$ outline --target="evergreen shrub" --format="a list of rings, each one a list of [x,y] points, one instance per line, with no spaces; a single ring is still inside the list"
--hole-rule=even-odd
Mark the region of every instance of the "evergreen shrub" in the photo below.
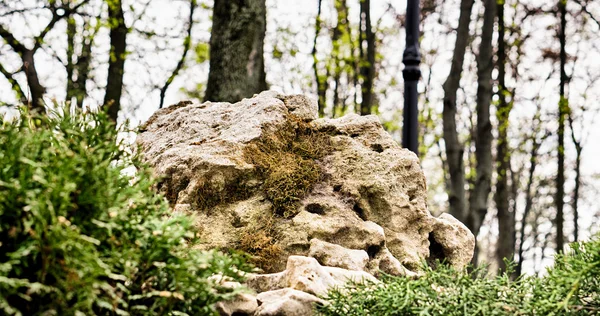
[[[482,267],[471,272],[457,271],[439,261],[435,268],[424,264],[422,277],[415,279],[404,277],[385,276],[380,283],[354,284],[349,287],[336,289],[329,293],[327,299],[331,304],[319,307],[320,314],[327,315],[508,315],[600,315],[600,239],[597,237],[588,242],[572,244],[569,252],[556,256],[554,266],[548,269],[544,277],[530,276],[522,276],[515,279],[511,279],[512,265],[506,273],[490,278]]]
[[[136,155],[129,153],[118,135],[124,129],[117,129],[105,113],[89,113],[34,115],[23,112],[17,120],[9,121],[0,117],[0,314],[15,315],[214,315],[214,302],[233,298],[239,290],[221,287],[220,277],[238,281],[248,269],[242,256],[214,251],[202,252],[191,247],[197,240],[190,216],[170,214],[166,199],[153,191],[154,178]],[[134,164],[139,167],[134,176],[127,175],[126,169]]]

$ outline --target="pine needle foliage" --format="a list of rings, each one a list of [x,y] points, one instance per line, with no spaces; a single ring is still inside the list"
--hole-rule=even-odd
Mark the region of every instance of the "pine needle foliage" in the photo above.
[[[456,271],[444,264],[438,264],[435,269],[427,265],[423,266],[423,276],[417,279],[385,276],[379,284],[354,284],[347,288],[335,289],[328,294],[329,305],[319,307],[319,313],[323,315],[461,315],[600,315],[600,239],[596,238],[587,243],[573,244],[570,252],[555,257],[555,265],[549,269],[544,277],[524,276],[512,280],[510,276],[512,267],[505,273],[495,277],[488,277],[486,271],[481,268],[471,272]]]
[[[187,247],[195,242],[196,237],[191,218],[170,213],[166,200],[152,191],[154,181],[149,170],[118,141],[119,131],[105,113],[86,113],[64,111],[43,116],[22,112],[18,120],[10,121],[0,118],[0,315],[210,315],[215,313],[214,302],[233,298],[238,290],[223,288],[215,274],[235,280],[241,280],[241,271],[248,270],[243,257],[215,252],[200,252]],[[135,176],[128,176],[124,169],[133,165],[140,166]]]

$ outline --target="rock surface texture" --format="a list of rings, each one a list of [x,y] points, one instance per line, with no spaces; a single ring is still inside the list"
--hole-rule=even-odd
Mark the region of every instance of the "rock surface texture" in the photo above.
[[[460,269],[470,262],[474,247],[474,237],[464,225],[448,214],[433,218],[427,208],[425,179],[416,156],[398,145],[384,129],[376,116],[360,116],[352,114],[336,119],[318,119],[316,103],[301,95],[285,96],[269,91],[233,104],[208,102],[200,104],[184,102],[158,111],[141,128],[136,142],[143,158],[161,179],[157,189],[165,193],[174,210],[196,214],[204,249],[226,247],[244,250],[256,256],[256,263],[268,272],[279,272],[255,278],[249,282],[260,293],[258,302],[257,315],[294,315],[287,313],[276,313],[273,308],[294,309],[295,304],[318,301],[316,297],[349,272],[358,275],[377,275],[380,271],[396,275],[418,275],[421,260],[445,260]],[[298,265],[311,271],[307,277],[296,269]],[[286,297],[289,303],[282,303],[278,298]],[[315,259],[299,259],[308,256]]]

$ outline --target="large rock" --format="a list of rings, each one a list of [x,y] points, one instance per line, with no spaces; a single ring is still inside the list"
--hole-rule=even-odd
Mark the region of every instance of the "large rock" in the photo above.
[[[337,253],[367,252],[369,269],[386,269],[394,274],[409,274],[418,272],[421,260],[444,259],[456,267],[462,267],[471,260],[475,238],[465,227],[448,214],[436,219],[428,212],[426,200],[426,183],[417,156],[399,146],[384,129],[376,116],[360,116],[352,114],[336,119],[316,119],[316,103],[302,96],[282,96],[272,92],[264,92],[254,97],[235,103],[182,103],[157,111],[142,128],[137,140],[142,156],[162,179],[158,186],[176,210],[196,213],[204,248],[227,247],[239,248],[255,254],[259,265],[269,272],[282,271],[290,255],[309,256],[313,239],[339,246]],[[326,258],[312,247],[314,256],[323,263],[362,270],[362,259],[339,263],[337,258]]]

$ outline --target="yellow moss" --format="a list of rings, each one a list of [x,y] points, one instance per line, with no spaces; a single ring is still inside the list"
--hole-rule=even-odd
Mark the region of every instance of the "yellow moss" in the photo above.
[[[245,183],[250,176],[248,175],[235,177],[221,184],[217,184],[211,183],[210,179],[205,179],[206,181],[198,188],[196,206],[201,210],[210,210],[216,206],[221,204],[230,203],[246,199],[252,195],[253,191],[246,187]]]
[[[243,230],[239,237],[239,243],[237,249],[241,250],[251,255],[250,262],[267,273],[276,272],[282,268],[278,264],[283,254],[283,250],[277,242],[278,238],[277,234],[273,226],[274,220],[272,217],[267,218],[260,218],[253,222],[263,224],[259,226],[249,227]]]
[[[289,218],[298,212],[298,203],[304,196],[310,192],[315,184],[323,179],[323,174],[316,161],[330,152],[332,147],[329,136],[322,132],[314,130],[309,124],[293,117],[285,127],[275,132],[266,135],[256,142],[246,147],[244,153],[244,158],[255,166],[264,178],[262,188],[268,198],[272,203],[276,214]]]

